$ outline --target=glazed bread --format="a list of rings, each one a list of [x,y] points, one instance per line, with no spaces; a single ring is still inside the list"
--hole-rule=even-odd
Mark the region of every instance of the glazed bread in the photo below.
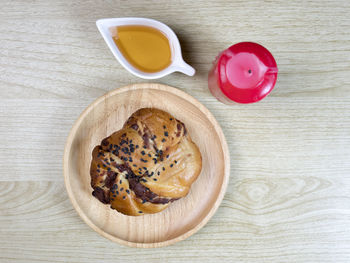
[[[196,179],[200,173],[202,165],[202,159],[199,149],[191,139],[183,123],[164,111],[152,108],[143,108],[132,114],[121,130],[102,140],[101,145],[96,146],[93,151],[90,172],[91,178],[92,194],[103,203],[110,204],[112,208],[126,215],[135,216],[160,212],[168,207],[170,203],[187,195],[191,185]]]

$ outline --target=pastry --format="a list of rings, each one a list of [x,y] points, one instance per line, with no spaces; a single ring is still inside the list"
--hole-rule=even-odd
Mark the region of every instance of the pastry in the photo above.
[[[166,208],[173,202],[187,195],[191,185],[197,178],[200,173],[202,165],[202,159],[199,149],[191,139],[183,123],[164,111],[152,108],[143,108],[132,114],[121,130],[102,140],[101,145],[96,146],[93,151],[90,170],[92,194],[103,203],[108,204],[114,209],[126,215],[135,216],[160,212]]]

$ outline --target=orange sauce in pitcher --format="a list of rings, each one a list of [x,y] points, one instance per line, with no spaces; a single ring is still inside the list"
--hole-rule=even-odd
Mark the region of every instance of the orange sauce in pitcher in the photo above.
[[[114,41],[120,51],[129,63],[136,68],[143,72],[152,73],[160,71],[168,67],[171,63],[171,50],[169,41],[165,34],[164,34],[159,30],[153,27],[137,25],[128,25],[124,26],[120,26],[109,28]]]

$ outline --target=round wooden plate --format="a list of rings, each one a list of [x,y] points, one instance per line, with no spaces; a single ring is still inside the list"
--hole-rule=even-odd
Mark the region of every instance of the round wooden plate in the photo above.
[[[144,83],[127,86],[112,91],[94,101],[80,116],[71,130],[66,143],[63,165],[66,188],[70,199],[77,212],[88,225],[101,235],[111,240],[127,246],[148,248],[166,246],[185,239],[203,227],[213,215],[221,203],[228,183],[230,163],[228,147],[221,128],[211,113],[199,102],[189,95],[173,87],[157,84]],[[136,217],[124,215],[97,200],[91,193],[90,178],[89,171],[93,147],[100,143],[103,138],[122,128],[123,124],[132,113],[143,107],[153,107],[167,111],[175,117],[185,123],[192,139],[199,147],[203,160],[202,172],[196,181],[191,185],[191,190],[187,196],[173,203],[166,209],[159,213],[140,216]]]

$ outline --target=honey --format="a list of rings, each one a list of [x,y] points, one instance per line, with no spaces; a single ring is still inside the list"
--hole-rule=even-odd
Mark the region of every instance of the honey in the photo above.
[[[114,41],[120,51],[127,61],[138,70],[148,73],[158,72],[168,67],[171,63],[171,50],[169,41],[165,34],[164,34],[159,30],[149,26],[131,25],[121,26],[113,27],[109,29],[112,35]]]

